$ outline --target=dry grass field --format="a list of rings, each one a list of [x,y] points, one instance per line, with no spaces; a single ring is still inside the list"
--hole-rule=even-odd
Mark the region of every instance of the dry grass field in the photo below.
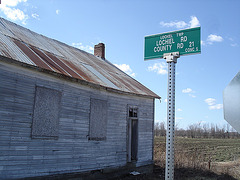
[[[205,170],[209,170],[215,173],[220,174],[227,174],[237,179],[240,179],[240,139],[216,139],[194,138],[189,138],[175,137],[175,168],[189,168]],[[155,141],[154,156],[155,164],[160,167],[165,167],[165,137],[155,137]]]

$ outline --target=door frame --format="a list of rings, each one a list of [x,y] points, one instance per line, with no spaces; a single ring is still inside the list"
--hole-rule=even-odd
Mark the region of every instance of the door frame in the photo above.
[[[127,120],[127,162],[133,162],[137,161],[138,157],[138,147],[139,133],[139,129],[138,125],[139,127],[138,114],[138,108],[139,107],[135,106],[128,105],[127,112],[128,112],[127,115],[128,115]],[[136,146],[137,150],[136,155],[136,159],[133,160],[132,157],[132,125],[133,121],[136,121],[137,123],[137,139]],[[131,108],[136,110],[137,108],[137,116],[135,117],[129,117],[131,116],[129,112]]]

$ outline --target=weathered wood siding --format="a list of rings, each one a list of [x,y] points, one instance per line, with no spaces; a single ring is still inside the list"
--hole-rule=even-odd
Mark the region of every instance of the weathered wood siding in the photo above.
[[[138,158],[137,166],[152,163],[153,147],[153,128],[154,100],[146,98],[134,96],[128,96],[91,88],[54,77],[49,75],[13,65],[0,62],[0,179],[6,179],[46,175],[59,173],[78,172],[124,166],[127,162],[127,110],[128,104],[134,105],[139,108],[138,123],[139,121]],[[36,86],[49,88],[60,91],[62,95],[61,98],[58,138],[54,139],[36,139],[32,138],[32,127],[34,107],[35,91]],[[103,100],[107,100],[107,129],[106,140],[98,141],[89,140],[90,104],[91,98]]]

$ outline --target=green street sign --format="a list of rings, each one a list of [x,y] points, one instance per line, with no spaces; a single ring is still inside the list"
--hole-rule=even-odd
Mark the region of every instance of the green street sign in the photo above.
[[[193,28],[176,31],[165,33],[147,36],[145,38],[144,60],[154,59],[159,58],[163,58],[163,53],[179,52],[180,55],[188,55],[192,54],[201,53],[201,44],[200,31],[200,27],[195,27],[197,28]]]

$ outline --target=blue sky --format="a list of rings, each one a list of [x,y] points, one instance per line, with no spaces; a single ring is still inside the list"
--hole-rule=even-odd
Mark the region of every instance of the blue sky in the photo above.
[[[201,30],[202,50],[201,54],[180,57],[176,65],[176,122],[179,128],[187,128],[189,125],[199,123],[212,123],[222,126],[227,123],[223,117],[223,107],[222,92],[227,85],[240,69],[240,58],[239,54],[240,46],[240,0],[213,0],[209,1],[205,0],[200,1],[184,0],[180,1],[138,0],[64,0],[1,0],[0,11],[0,16],[41,34],[79,48],[92,53],[94,45],[100,42],[105,43],[106,49],[106,58],[149,88],[162,97],[161,104],[157,99],[156,104],[155,122],[159,122],[166,121],[167,73],[167,63],[162,59],[144,61],[144,36],[193,27],[197,26],[201,26]]]

